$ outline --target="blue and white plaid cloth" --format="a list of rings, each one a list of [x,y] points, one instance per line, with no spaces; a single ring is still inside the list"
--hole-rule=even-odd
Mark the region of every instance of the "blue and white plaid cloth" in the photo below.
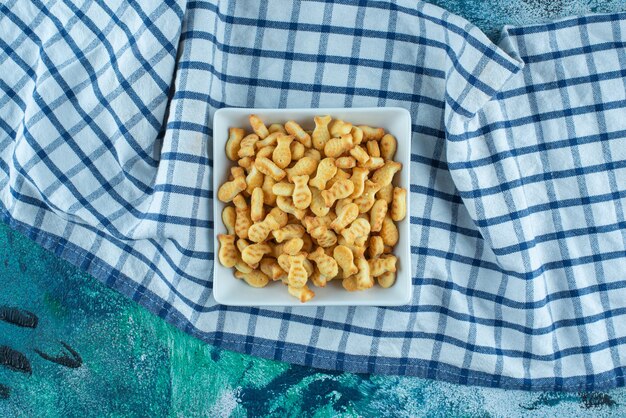
[[[529,389],[601,389],[625,384],[626,347],[626,14],[596,15],[535,26],[504,29],[499,48],[465,20],[427,3],[371,1],[358,7],[347,0],[290,2],[262,1],[213,2],[209,1],[88,0],[79,7],[70,1],[10,0],[0,3],[0,209],[5,222],[182,329],[216,346],[284,361],[339,370],[421,376],[468,384]],[[224,106],[269,107],[328,107],[403,106],[413,116],[411,200],[412,266],[415,290],[411,305],[398,308],[247,308],[218,306],[212,298],[211,136],[212,114]]]

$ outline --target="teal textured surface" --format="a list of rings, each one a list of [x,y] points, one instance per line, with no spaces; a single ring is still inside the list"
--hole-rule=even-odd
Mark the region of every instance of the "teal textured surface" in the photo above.
[[[409,377],[359,375],[347,373],[333,373],[261,359],[212,347],[178,330],[74,267],[35,245],[28,239],[4,226],[0,226],[0,275],[3,281],[0,306],[16,306],[36,313],[39,319],[36,329],[20,327],[0,321],[0,346],[9,345],[25,355],[31,365],[31,374],[0,367],[0,417],[50,416],[55,417],[125,416],[298,417],[415,417],[419,416],[440,417],[522,417],[533,413],[542,416],[623,416],[626,412],[626,389],[589,393],[534,393],[462,386]],[[74,369],[43,359],[35,350],[58,356],[69,354],[59,341],[65,342],[79,354],[83,361],[82,367]]]

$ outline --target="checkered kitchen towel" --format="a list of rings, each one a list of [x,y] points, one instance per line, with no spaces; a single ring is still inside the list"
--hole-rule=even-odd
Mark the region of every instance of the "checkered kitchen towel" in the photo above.
[[[469,23],[427,3],[369,1],[358,6],[344,0],[288,2],[278,1],[120,1],[88,0],[79,7],[69,0],[10,0],[0,3],[0,188],[3,219],[15,228],[187,332],[217,346],[284,361],[340,370],[422,376],[469,384],[530,389],[597,389],[623,385],[626,351],[626,15],[597,15],[520,28],[505,28],[499,49]],[[218,306],[212,298],[211,127],[213,113],[224,106],[269,107],[403,106],[413,115],[411,200],[412,264],[415,292],[411,305],[398,308],[246,308]]]

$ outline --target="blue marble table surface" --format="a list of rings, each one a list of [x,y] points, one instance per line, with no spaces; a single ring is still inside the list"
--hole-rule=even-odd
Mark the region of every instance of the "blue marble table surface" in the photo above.
[[[0,274],[2,286],[0,293],[0,417],[29,416],[212,416],[256,417],[261,416],[291,417],[416,416],[495,416],[499,417],[534,416],[626,416],[626,388],[602,393],[531,393],[459,386],[410,377],[360,375],[324,371],[256,358],[211,347],[181,332],[62,260],[40,248],[28,239],[4,226],[0,226]],[[625,0],[440,0],[433,2],[464,17],[478,26],[495,41],[504,24],[523,25],[582,13],[626,11]]]

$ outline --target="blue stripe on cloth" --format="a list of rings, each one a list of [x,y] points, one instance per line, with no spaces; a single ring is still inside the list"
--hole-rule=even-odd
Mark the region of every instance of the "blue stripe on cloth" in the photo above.
[[[592,390],[624,385],[622,358],[626,355],[626,282],[621,274],[626,268],[626,181],[626,120],[621,115],[626,105],[624,14],[594,15],[503,31],[502,50],[466,21],[428,3],[341,0],[282,3],[183,1],[150,2],[137,0],[114,7],[96,0],[82,7],[61,0],[55,7],[37,1],[31,9],[14,0],[0,5],[0,181],[3,221],[190,334],[223,348],[309,366],[357,372],[414,375],[467,384],[523,389]],[[215,156],[211,155],[213,114],[222,107],[333,107],[402,106],[412,114],[410,218],[414,295],[410,305],[398,307],[247,308],[219,306],[212,297],[213,229],[211,174]]]

